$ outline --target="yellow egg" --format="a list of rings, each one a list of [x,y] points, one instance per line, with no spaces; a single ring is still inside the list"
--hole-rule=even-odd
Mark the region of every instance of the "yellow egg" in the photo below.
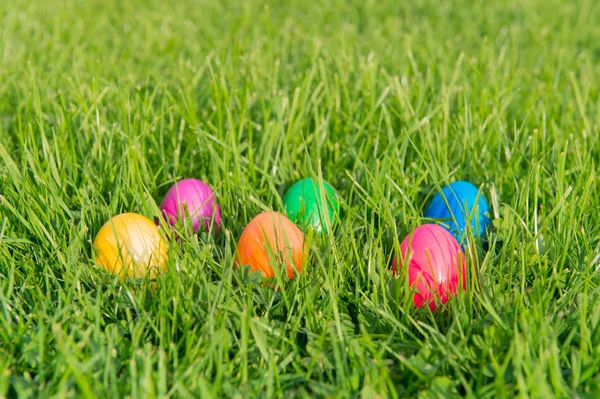
[[[155,279],[159,272],[167,271],[167,246],[162,238],[156,225],[144,216],[133,213],[126,213],[114,217],[101,228],[97,235],[93,245],[97,252],[97,262],[113,275],[118,275],[122,278],[127,277],[142,278],[148,276]]]

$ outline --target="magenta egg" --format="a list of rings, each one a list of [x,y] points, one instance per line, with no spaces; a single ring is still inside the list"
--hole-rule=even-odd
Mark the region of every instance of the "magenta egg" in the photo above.
[[[462,289],[466,289],[466,263],[464,254],[458,242],[447,230],[440,226],[433,224],[427,224],[418,227],[409,234],[402,242],[400,248],[402,257],[397,260],[395,256],[392,262],[392,271],[396,274],[398,260],[401,269],[405,264],[407,268],[409,285],[415,289],[414,303],[416,307],[429,306],[432,311],[436,309],[436,300],[445,305],[449,297],[456,295],[459,282]]]
[[[167,220],[173,225],[182,219],[191,221],[194,231],[196,233],[202,224],[208,232],[212,224],[220,229],[221,223],[221,219],[220,210],[215,198],[214,192],[209,185],[200,180],[191,178],[179,181],[170,188],[160,206],[161,211]]]

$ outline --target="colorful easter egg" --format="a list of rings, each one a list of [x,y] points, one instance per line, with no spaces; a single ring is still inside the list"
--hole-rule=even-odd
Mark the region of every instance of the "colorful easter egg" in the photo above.
[[[213,224],[219,229],[221,225],[221,218],[219,205],[216,202],[214,193],[209,185],[197,179],[185,179],[176,183],[170,188],[160,206],[161,211],[171,225],[175,225],[176,222],[189,219],[195,233],[202,225],[207,232]]]
[[[400,267],[407,267],[409,285],[415,289],[414,304],[418,307],[429,306],[432,311],[436,308],[436,301],[443,304],[447,302],[449,297],[456,295],[459,286],[466,290],[466,263],[464,253],[455,238],[446,230],[440,226],[433,224],[427,224],[418,227],[403,240],[400,247],[401,257],[392,261],[392,270],[396,275],[398,262]]]
[[[441,193],[437,193],[433,198],[425,211],[424,216],[433,219],[438,219],[440,223],[452,233],[463,246],[466,242],[466,236],[470,231],[477,238],[483,237],[490,223],[489,212],[489,206],[483,194],[479,192],[478,188],[469,182],[463,181],[457,181],[443,187]]]
[[[137,278],[149,277],[154,279],[159,273],[167,270],[167,247],[160,234],[157,226],[144,216],[133,213],[126,213],[114,217],[101,228],[94,241],[93,246],[97,252],[97,262],[113,275],[118,275],[123,278],[127,276]]]
[[[287,216],[294,222],[299,224],[304,229],[311,227],[318,233],[327,232],[327,226],[333,226],[335,219],[335,215],[339,210],[339,204],[336,192],[332,186],[325,181],[322,182],[322,188],[318,181],[311,178],[305,178],[294,184],[286,193],[283,198],[283,202]]]
[[[250,265],[251,271],[261,271],[266,278],[275,278],[275,272],[273,268],[285,266],[288,278],[292,278],[301,271],[306,255],[304,236],[297,226],[285,216],[277,212],[263,212],[255,217],[247,226],[243,232],[238,243],[235,266]]]

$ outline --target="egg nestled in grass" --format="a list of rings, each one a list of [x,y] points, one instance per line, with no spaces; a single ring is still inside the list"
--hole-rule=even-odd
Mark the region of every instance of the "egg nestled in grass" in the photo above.
[[[97,252],[97,262],[110,273],[122,277],[141,278],[145,277],[156,278],[158,274],[167,270],[167,247],[159,232],[157,226],[144,216],[133,213],[125,213],[112,218],[100,229],[94,241],[93,246]]]
[[[443,187],[441,191],[434,196],[425,211],[424,216],[428,218],[434,219],[446,228],[449,232],[453,234],[459,243],[464,247],[467,242],[467,234],[472,233],[475,238],[479,238],[483,237],[490,223],[488,202],[484,196],[477,187],[470,183],[465,181],[457,181]]]
[[[221,225],[221,217],[219,205],[217,204],[214,193],[211,187],[203,181],[196,179],[184,179],[174,184],[169,190],[165,196],[160,206],[161,211],[170,224],[174,225],[185,220],[189,220],[195,234],[201,228],[208,232],[214,226],[214,231],[218,231]]]
[[[249,265],[251,271],[261,271],[265,278],[276,277],[275,270],[279,267],[280,276],[286,276],[291,279],[302,270],[303,263],[305,262],[306,254],[304,235],[294,223],[284,215],[277,212],[263,212],[252,219],[243,232],[238,242],[235,266]]]
[[[333,187],[324,180],[321,184],[313,178],[305,178],[295,183],[286,193],[283,198],[283,203],[286,215],[293,221],[304,229],[312,228],[318,233],[328,232],[328,227],[333,227],[336,219],[335,216],[339,211],[339,203],[337,194]]]
[[[464,254],[456,239],[446,230],[440,226],[433,224],[427,224],[418,227],[405,237],[400,246],[401,257],[392,259],[392,270],[396,275],[403,266],[407,268],[409,286],[415,289],[414,304],[418,307],[429,306],[431,310],[436,310],[436,302],[443,304],[447,303],[448,299],[456,294],[458,288],[466,289],[466,262]]]

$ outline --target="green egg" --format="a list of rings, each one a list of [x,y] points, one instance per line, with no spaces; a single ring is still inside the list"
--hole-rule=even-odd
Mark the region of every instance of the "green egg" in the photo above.
[[[300,225],[303,229],[312,228],[318,233],[327,232],[328,226],[333,226],[335,219],[335,215],[339,210],[339,204],[336,192],[332,186],[323,180],[322,185],[324,192],[324,196],[318,182],[311,178],[306,178],[297,182],[288,190],[283,198],[283,202],[286,215],[294,222]]]

